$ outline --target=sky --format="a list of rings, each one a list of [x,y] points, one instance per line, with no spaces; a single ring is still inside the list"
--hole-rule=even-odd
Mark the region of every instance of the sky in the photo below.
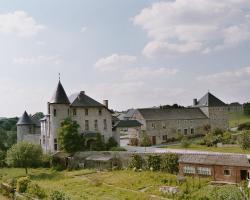
[[[6,117],[21,116],[25,109],[29,113],[34,113],[40,111],[46,113],[46,106],[53,94],[58,82],[58,74],[61,73],[61,81],[68,95],[82,91],[100,102],[104,99],[109,99],[109,107],[115,110],[125,110],[130,108],[149,107],[176,103],[187,106],[192,104],[192,99],[201,97],[209,91],[226,103],[250,101],[250,0],[163,0],[159,1],[151,0],[52,0],[24,0],[0,0],[0,117]]]

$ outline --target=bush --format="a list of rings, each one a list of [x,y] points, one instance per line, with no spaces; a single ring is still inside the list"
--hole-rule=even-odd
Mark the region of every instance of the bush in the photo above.
[[[161,170],[171,174],[178,173],[178,162],[179,156],[177,154],[173,154],[171,153],[169,154],[165,154],[162,158],[161,166]]]
[[[45,192],[38,184],[34,183],[29,183],[27,189],[27,193],[28,193],[34,197],[41,199],[44,199],[46,197],[46,193]]]
[[[250,130],[250,122],[246,122],[246,123],[239,124],[238,129],[239,131],[246,130]]]
[[[250,148],[250,131],[244,131],[242,134],[242,135],[239,140],[239,142],[241,146],[241,148],[245,150]]]
[[[106,149],[109,150],[112,148],[119,146],[118,145],[117,141],[112,137],[110,137],[106,145]]]
[[[112,151],[126,151],[128,150],[122,147],[113,147],[109,150]]]
[[[232,138],[232,134],[229,132],[227,131],[223,133],[222,139],[222,143],[225,144],[232,144],[233,143]]]
[[[190,146],[190,142],[187,137],[183,137],[181,141],[181,146],[184,148],[188,148]]]
[[[142,157],[142,156],[135,154],[131,156],[133,157],[132,158],[129,164],[129,168],[136,169],[142,169],[143,165],[145,162],[143,158]]]
[[[17,180],[17,189],[16,187],[17,191],[18,192],[22,193],[26,192],[28,185],[30,182],[30,178],[28,177],[22,177],[18,179]]]
[[[53,191],[50,195],[49,199],[52,200],[69,200],[71,199],[62,192],[60,191]]]
[[[42,162],[41,160],[42,164],[42,167],[46,168],[50,168],[51,167],[51,163],[52,159],[50,155],[48,154],[44,154],[42,157]]]
[[[3,167],[7,166],[6,165],[5,161],[6,153],[4,151],[0,150],[0,168]]]
[[[161,166],[161,157],[158,155],[149,155],[147,160],[148,168],[151,170],[156,171],[160,170]]]

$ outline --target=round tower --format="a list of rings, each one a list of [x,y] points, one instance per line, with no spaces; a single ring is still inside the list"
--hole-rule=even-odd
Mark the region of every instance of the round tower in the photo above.
[[[24,139],[24,135],[26,134],[30,134],[34,133],[35,125],[35,124],[28,114],[27,114],[26,110],[21,117],[19,119],[17,123],[17,142],[23,141]]]
[[[62,121],[68,117],[69,117],[70,112],[69,110],[70,106],[70,102],[64,89],[60,81],[59,79],[59,81],[56,90],[51,100],[48,104],[48,109],[50,121],[49,119],[49,125],[50,129],[49,133],[49,147],[52,152],[59,150],[58,146],[57,135],[58,130],[60,127]]]

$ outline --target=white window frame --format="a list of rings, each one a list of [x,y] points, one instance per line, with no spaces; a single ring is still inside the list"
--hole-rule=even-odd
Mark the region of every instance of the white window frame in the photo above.
[[[191,166],[184,166],[183,169],[183,173],[186,174],[195,174],[196,172],[195,167]]]
[[[200,175],[211,176],[212,175],[211,168],[205,167],[198,167],[197,169],[197,173]]]

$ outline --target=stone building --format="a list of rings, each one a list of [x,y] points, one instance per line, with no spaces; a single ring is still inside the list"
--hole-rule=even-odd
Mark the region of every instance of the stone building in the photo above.
[[[98,102],[90,97],[86,95],[84,91],[80,92],[76,95],[71,96],[70,101],[60,81],[59,82],[55,92],[50,102],[47,103],[48,109],[48,114],[41,121],[41,144],[45,152],[54,152],[60,149],[58,146],[57,137],[58,130],[62,121],[69,117],[78,123],[80,127],[79,128],[80,134],[87,135],[91,134],[96,135],[97,133],[101,134],[106,143],[111,136],[116,138],[112,131],[112,117],[111,112],[108,108],[108,101],[104,99],[104,105]]]
[[[33,116],[29,116],[27,112],[25,111],[21,117],[19,119],[17,123],[17,140],[18,142],[23,141],[27,141],[36,144],[40,144],[40,136],[41,132],[40,127],[40,122]]]
[[[238,102],[232,102],[234,103],[230,103],[228,106],[229,111],[230,113],[239,112],[243,112],[243,105]]]
[[[187,175],[194,176],[207,177],[211,177],[213,181],[219,182],[232,183],[239,183],[244,180],[249,180],[249,175],[250,165],[248,159],[246,155],[225,155],[221,154],[215,155],[195,154],[183,154],[179,159],[179,174],[182,176]]]
[[[141,129],[147,133],[150,138],[152,145],[161,144],[178,137],[179,135],[183,135],[191,137],[198,135],[204,135],[205,133],[204,126],[210,125],[212,130],[218,128],[224,130],[228,130],[228,108],[226,104],[210,93],[206,93],[200,100],[194,99],[194,105],[188,108],[151,108],[137,109],[134,113],[132,118],[139,121],[142,125]],[[138,137],[139,142],[140,144],[141,137]]]

